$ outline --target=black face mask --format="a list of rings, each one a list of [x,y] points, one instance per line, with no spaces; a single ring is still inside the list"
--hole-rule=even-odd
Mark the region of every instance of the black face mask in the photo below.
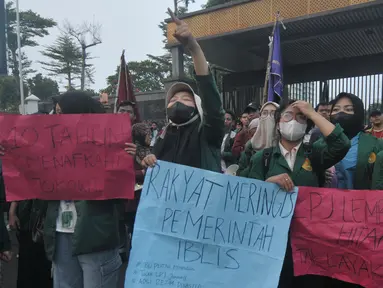
[[[173,123],[177,124],[181,124],[185,123],[190,120],[190,119],[196,115],[197,111],[195,107],[191,107],[183,104],[184,103],[179,102],[175,102],[171,107],[167,108],[167,113],[168,117]]]
[[[331,116],[331,122],[334,124],[338,124],[343,128],[344,132],[349,139],[351,139],[355,136],[361,131],[360,126],[360,121],[356,114],[348,114],[344,112],[340,112],[336,114]]]

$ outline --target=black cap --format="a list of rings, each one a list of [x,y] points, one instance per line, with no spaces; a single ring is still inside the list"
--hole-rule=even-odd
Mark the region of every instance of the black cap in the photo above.
[[[247,113],[251,111],[255,111],[256,112],[260,110],[258,105],[254,102],[251,103],[245,108],[244,113]]]
[[[381,116],[382,114],[383,113],[379,110],[374,110],[370,113],[370,117],[372,117]]]

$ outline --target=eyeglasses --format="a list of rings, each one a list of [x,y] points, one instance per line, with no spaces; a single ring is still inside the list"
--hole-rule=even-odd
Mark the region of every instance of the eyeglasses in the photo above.
[[[293,120],[294,118],[294,113],[289,111],[287,111],[281,114],[281,119],[285,122],[289,122]],[[302,124],[307,122],[307,117],[304,115],[300,113],[295,115],[295,118],[297,122],[302,123]]]
[[[263,110],[261,114],[261,118],[266,118],[267,116],[274,117],[275,113],[275,110],[269,110],[271,111],[267,110]]]

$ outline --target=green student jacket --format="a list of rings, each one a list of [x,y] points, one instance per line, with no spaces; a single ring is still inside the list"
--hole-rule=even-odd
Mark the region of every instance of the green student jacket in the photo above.
[[[344,158],[350,148],[350,141],[344,133],[342,128],[338,124],[330,135],[315,142],[312,149],[313,157],[310,157],[316,162],[312,163],[304,156],[304,149],[302,144],[298,151],[293,171],[291,171],[284,157],[281,153],[279,146],[274,147],[270,159],[269,171],[264,176],[263,157],[263,151],[258,152],[252,157],[250,165],[248,177],[264,181],[270,177],[286,173],[290,176],[296,186],[303,186],[318,187],[319,185],[317,174],[333,166]]]
[[[75,201],[75,205],[77,213],[77,220],[72,240],[73,255],[77,255],[86,254],[114,249],[120,245],[119,224],[120,214],[118,209],[120,200],[105,200],[103,201]],[[58,216],[58,212],[60,201],[49,201],[44,228],[44,244],[47,257],[51,262],[54,256],[56,240],[56,220]]]
[[[208,75],[202,75],[204,76],[195,75],[199,93],[201,99],[203,114],[203,122],[200,131],[201,135],[200,140],[201,162],[201,168],[207,170],[217,172],[221,172],[221,146],[225,132],[224,121],[224,117],[225,113],[222,105],[222,101],[216,84],[214,78],[211,73]]]
[[[239,167],[238,171],[237,172],[237,176],[245,177],[249,177],[248,176],[250,169],[250,163],[251,159],[255,152],[253,148],[252,147],[251,141],[248,141],[245,146],[245,150],[242,152],[238,163]]]
[[[359,190],[368,190],[370,189],[383,190],[383,151],[383,140],[375,137],[370,134],[366,133],[361,133],[359,138],[357,159],[357,163],[354,182],[354,189]]]
[[[119,200],[109,200],[105,201],[75,201],[77,216],[77,221],[73,238],[72,247],[74,255],[88,254],[89,253],[108,250],[117,248],[120,244],[119,225],[119,220],[121,217]],[[195,76],[199,90],[199,95],[201,99],[204,116],[200,131],[201,135],[200,139],[201,153],[201,168],[212,171],[221,172],[221,146],[224,134],[224,112],[220,95],[214,80],[213,76],[210,74],[205,76]],[[47,257],[52,261],[55,249],[56,221],[58,215],[59,201],[49,201],[44,228],[44,240]]]

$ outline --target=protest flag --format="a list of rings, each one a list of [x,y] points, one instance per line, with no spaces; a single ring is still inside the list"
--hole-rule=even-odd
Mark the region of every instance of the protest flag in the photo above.
[[[269,51],[269,55],[265,82],[264,95],[264,102],[269,101],[271,101],[279,103],[283,96],[283,73],[280,37],[280,25],[279,14],[278,12],[276,19],[271,37],[270,38]]]
[[[121,57],[120,65],[120,69],[118,78],[117,95],[115,103],[114,111],[116,114],[118,107],[118,105],[125,101],[129,101],[133,103],[135,112],[136,120],[138,123],[140,120],[139,113],[133,87],[131,76],[129,72],[128,66],[125,60],[125,50],[123,50]]]

